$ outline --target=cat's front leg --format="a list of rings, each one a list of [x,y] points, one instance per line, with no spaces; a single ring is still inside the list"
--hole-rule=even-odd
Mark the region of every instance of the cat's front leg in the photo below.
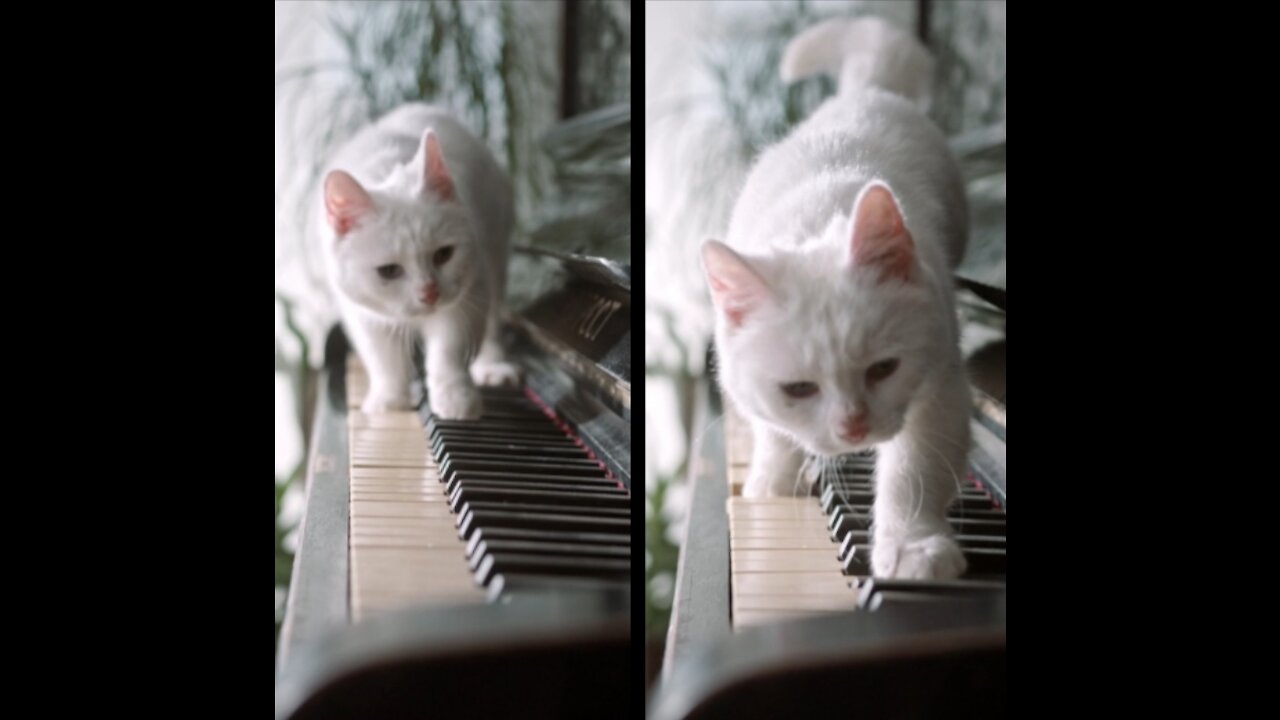
[[[801,475],[804,458],[803,452],[790,440],[759,421],[752,421],[753,447],[750,469],[742,491],[743,497],[783,497],[803,495],[809,491],[809,480]]]
[[[515,386],[521,383],[522,373],[518,367],[507,361],[500,339],[500,321],[496,312],[493,312],[486,321],[485,335],[480,351],[470,368],[471,376],[476,384],[487,386]]]
[[[412,409],[413,405],[410,390],[410,354],[407,330],[398,330],[383,323],[366,318],[356,312],[343,312],[344,327],[369,376],[369,389],[360,409],[365,413],[375,414]]]
[[[433,414],[445,420],[477,420],[483,411],[481,397],[468,371],[469,362],[475,351],[475,341],[483,330],[480,324],[471,321],[468,313],[457,312],[445,314],[437,319],[426,329],[425,371],[429,405]]]
[[[878,448],[872,565],[874,576],[913,579],[952,579],[965,572],[966,562],[946,519],[947,509],[965,475],[969,437],[967,419],[968,401],[958,391],[950,404],[935,403],[928,407],[928,414],[918,413],[894,439]]]

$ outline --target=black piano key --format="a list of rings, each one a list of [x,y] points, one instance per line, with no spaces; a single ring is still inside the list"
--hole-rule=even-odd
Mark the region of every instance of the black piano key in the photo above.
[[[856,530],[846,533],[840,541],[839,549],[837,555],[837,559],[843,564],[849,553],[854,551],[855,546],[860,545],[868,545],[872,542],[870,530]]]
[[[499,510],[506,512],[542,513],[553,515],[581,515],[597,517],[629,517],[631,513],[631,507],[582,507],[562,504],[529,502],[511,503],[483,500],[465,502],[458,509],[458,513],[463,514],[469,511]]]
[[[555,531],[501,527],[488,527],[475,530],[467,544],[466,551],[468,558],[476,553],[481,542],[490,541],[527,541],[577,545],[624,546],[629,550],[631,539],[629,534],[588,532]]]
[[[961,548],[968,563],[967,573],[986,575],[997,574],[1002,575],[1006,573],[1006,552],[1004,548],[980,547]]]
[[[591,458],[585,451],[581,451],[577,457],[567,457],[558,453],[554,454],[545,454],[535,449],[530,449],[520,453],[506,453],[500,454],[485,452],[471,452],[457,451],[450,448],[442,454],[441,465],[450,462],[473,461],[496,462],[511,462],[523,465],[566,465],[586,467],[602,468],[602,464],[598,460]]]
[[[1002,549],[1006,547],[1006,540],[1004,536],[998,535],[970,535],[958,534],[953,537],[962,548],[991,548]]]
[[[971,595],[979,595],[1005,591],[1005,585],[1001,582],[988,582],[968,580],[924,580],[877,578],[872,577],[862,583],[858,590],[858,607],[866,608],[874,594],[884,591],[889,592],[920,594],[945,597],[955,597]]]
[[[824,512],[829,513],[834,512],[835,506],[841,503],[851,505],[871,505],[874,501],[874,492],[870,489],[846,492],[838,492],[829,488],[820,495],[820,503]],[[972,510],[998,510],[1003,513],[987,496],[978,497],[965,496],[956,498],[949,507],[949,512],[956,512]]]
[[[547,419],[536,406],[523,406],[512,403],[500,403],[493,401],[484,401],[483,416],[477,420],[452,422],[464,422],[476,425],[490,422],[521,421],[540,419],[546,423]],[[427,420],[428,424],[439,420],[438,416],[430,415]]]
[[[847,575],[867,576],[872,574],[871,565],[871,544],[856,543],[844,554],[844,558],[841,562],[843,573]]]
[[[454,455],[469,457],[503,457],[508,456],[545,458],[550,460],[559,458],[570,459],[590,459],[589,455],[585,449],[571,442],[566,445],[526,444],[511,442],[451,442],[447,448],[442,446],[442,460]]]
[[[948,519],[977,519],[1002,520],[1007,516],[1004,511],[991,508],[981,509],[958,508],[953,506],[948,511],[947,515]],[[834,527],[838,522],[838,516],[842,513],[852,513],[858,516],[872,515],[872,506],[859,504],[855,505],[850,505],[835,501],[826,512],[831,513],[828,522],[829,527]]]
[[[968,577],[970,573],[984,576],[1003,575],[1005,566],[1005,553],[1004,549],[988,548],[962,548],[961,549],[968,566],[964,577]],[[844,574],[862,576],[871,575],[872,571],[870,566],[871,544],[854,543],[850,548],[842,548],[842,558],[841,563]]]
[[[606,476],[595,477],[553,474],[531,473],[520,474],[503,472],[474,471],[466,473],[464,477],[456,475],[445,483],[451,493],[456,484],[464,480],[481,481],[517,482],[530,485],[549,484],[563,484],[593,486],[619,486],[617,479]]]
[[[874,493],[870,492],[845,493],[844,494],[826,493],[820,497],[820,505],[824,513],[830,514],[834,512],[837,505],[841,504],[850,505],[870,505],[874,500]]]
[[[450,506],[455,512],[461,510],[468,502],[487,501],[504,504],[515,504],[534,503],[567,506],[578,506],[582,508],[631,508],[631,500],[627,493],[601,493],[499,488],[482,488],[462,484],[449,497]]]
[[[1005,520],[967,518],[954,516],[948,516],[948,523],[957,534],[966,535],[995,536],[1007,536]],[[872,519],[870,515],[839,512],[831,516],[828,524],[831,531],[831,537],[838,542],[842,539],[845,533],[855,530],[864,530],[869,529]]]
[[[843,534],[852,530],[862,530],[869,529],[873,519],[869,509],[861,513],[845,509],[839,510],[828,517],[828,527],[832,532],[834,538],[839,539]]]
[[[478,430],[474,433],[460,434],[447,434],[441,433],[437,436],[428,438],[431,444],[431,451],[436,452],[443,451],[445,446],[455,443],[459,445],[477,443],[498,443],[498,445],[534,445],[552,450],[556,448],[575,448],[582,451],[582,446],[563,434],[537,434],[533,436],[526,434],[495,432],[491,433]]]
[[[446,427],[437,425],[427,432],[427,438],[433,441],[442,440],[465,440],[471,438],[486,438],[504,440],[523,438],[536,441],[544,440],[574,442],[572,438],[550,422],[531,422],[522,427],[511,427],[507,428],[493,427],[486,423],[473,421],[473,426],[452,426]]]
[[[592,464],[556,463],[526,463],[514,458],[507,460],[492,460],[486,461],[449,459],[440,465],[440,475],[447,482],[459,473],[503,473],[513,475],[555,475],[571,477],[603,477],[607,475],[606,470],[597,463]]]
[[[571,557],[594,557],[620,559],[630,559],[630,546],[588,543],[571,543],[521,540],[482,540],[477,543],[473,552],[469,554],[469,563],[472,570],[477,569],[483,556],[488,553],[509,554],[560,555]]]
[[[499,420],[474,421],[440,420],[433,417],[425,425],[428,437],[443,436],[464,436],[475,432],[533,434],[563,437],[569,437],[562,429],[545,417],[531,416],[523,419],[511,418]]]
[[[565,485],[578,486],[584,488],[618,488],[619,484],[616,479],[605,477],[594,478],[590,477],[557,476],[551,475],[518,475],[502,473],[468,473],[465,477],[457,476],[445,483],[446,492],[452,494],[464,481],[479,482],[517,482],[527,487],[536,487],[544,485]]]
[[[524,482],[517,475],[508,480],[479,479],[467,477],[463,477],[449,484],[446,490],[446,495],[451,497],[462,488],[523,490],[539,492],[546,491],[553,491],[579,493],[589,493],[602,495],[630,497],[630,493],[623,488],[618,487],[616,481],[583,483],[581,479],[568,479],[561,483],[542,483],[532,484]]]
[[[442,434],[428,438],[431,448],[433,452],[440,452],[446,449],[448,445],[455,443],[489,442],[512,443],[526,445],[536,445],[551,448],[582,448],[572,439],[563,435],[519,433],[513,433],[505,431],[490,432],[486,431],[478,431],[462,435]]]
[[[464,539],[469,539],[478,528],[516,528],[551,531],[564,531],[598,533],[630,533],[630,517],[602,516],[586,516],[578,514],[549,514],[538,512],[525,512],[506,510],[468,508],[459,519],[459,535]]]
[[[865,605],[858,606],[867,611],[875,611],[886,607],[898,605],[936,603],[982,603],[991,602],[1003,596],[1005,591],[1001,590],[996,591],[953,595],[922,592],[898,591],[889,590],[877,592],[868,599]]]
[[[535,414],[520,418],[509,418],[480,421],[460,420],[441,420],[433,416],[426,424],[428,434],[438,433],[447,434],[454,431],[464,433],[476,430],[504,432],[533,432],[565,436],[564,432],[544,416]]]
[[[495,573],[502,573],[583,577],[610,580],[619,580],[630,578],[630,559],[590,558],[579,558],[554,555],[530,555],[515,553],[491,553],[484,556],[475,572],[475,581],[481,585],[488,585]]]
[[[1003,550],[1006,545],[1004,537],[996,536],[957,535],[952,537],[962,549],[970,549],[987,548]],[[872,542],[870,531],[852,531],[845,534],[841,539],[837,558],[842,564],[856,545],[866,545]]]
[[[874,495],[875,489],[872,483],[862,483],[852,484],[846,483],[822,486],[817,494],[825,503],[827,498],[832,497],[839,498],[847,496]],[[978,509],[993,507],[993,501],[989,495],[975,491],[958,491],[952,506],[961,505]]]
[[[870,578],[858,588],[858,608],[872,610],[872,598],[878,593],[885,592],[944,598],[984,596],[992,594],[1005,592],[1005,583],[985,582],[981,580],[910,580],[890,578]]]

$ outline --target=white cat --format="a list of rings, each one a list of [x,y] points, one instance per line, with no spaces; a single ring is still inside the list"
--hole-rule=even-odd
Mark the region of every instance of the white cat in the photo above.
[[[475,384],[509,384],[519,382],[519,369],[505,361],[498,337],[498,315],[504,295],[508,240],[513,222],[511,185],[484,144],[444,111],[424,104],[402,106],[361,130],[335,154],[322,186],[322,252],[345,328],[369,373],[370,389],[361,409],[369,414],[412,407],[410,344],[415,332],[423,335],[429,408],[444,419],[476,419],[483,405]]]
[[[878,19],[825,21],[791,40],[781,65],[784,81],[821,71],[839,72],[839,90],[788,137],[759,156],[736,205],[725,243],[709,240],[702,247],[704,269],[716,310],[716,340],[720,384],[753,428],[754,452],[744,496],[792,495],[798,486],[805,453],[826,457],[872,448],[878,451],[871,568],[878,577],[951,578],[967,566],[944,516],[966,468],[971,401],[959,347],[951,272],[963,255],[968,232],[963,180],[942,134],[920,110],[933,61],[915,39]]]

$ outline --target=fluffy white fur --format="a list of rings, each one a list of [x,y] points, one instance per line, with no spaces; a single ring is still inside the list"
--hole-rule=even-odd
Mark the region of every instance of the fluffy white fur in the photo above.
[[[430,409],[445,419],[475,419],[483,410],[476,384],[518,383],[518,369],[505,361],[498,337],[498,313],[504,296],[508,243],[513,218],[511,185],[484,144],[444,111],[424,104],[403,105],[360,131],[334,155],[325,178],[320,205],[322,253],[346,331],[370,374],[370,389],[362,410],[373,413],[410,408],[410,344],[416,333],[425,339],[425,371]]]
[[[876,576],[946,579],[962,573],[966,565],[944,516],[966,465],[970,400],[961,357],[950,270],[963,258],[968,221],[962,179],[943,136],[919,109],[931,62],[913,38],[878,19],[830,20],[796,37],[785,52],[783,74],[792,79],[817,71],[840,72],[840,90],[782,142],[764,152],[750,174],[733,213],[725,243],[707,241],[703,247],[703,265],[717,311],[716,337],[720,384],[753,428],[755,451],[744,494],[748,496],[788,495],[803,487],[802,465],[807,454],[824,458],[874,447],[878,453],[872,563]],[[783,389],[810,382],[812,394],[797,398]]]

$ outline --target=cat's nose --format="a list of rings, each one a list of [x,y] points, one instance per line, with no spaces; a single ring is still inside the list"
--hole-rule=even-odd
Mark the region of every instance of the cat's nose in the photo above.
[[[418,298],[426,305],[433,305],[439,300],[439,291],[438,286],[434,283],[429,283],[420,290]]]
[[[852,441],[858,441],[864,438],[869,431],[869,427],[865,413],[860,412],[856,414],[848,416],[843,420],[841,428],[841,436]]]

